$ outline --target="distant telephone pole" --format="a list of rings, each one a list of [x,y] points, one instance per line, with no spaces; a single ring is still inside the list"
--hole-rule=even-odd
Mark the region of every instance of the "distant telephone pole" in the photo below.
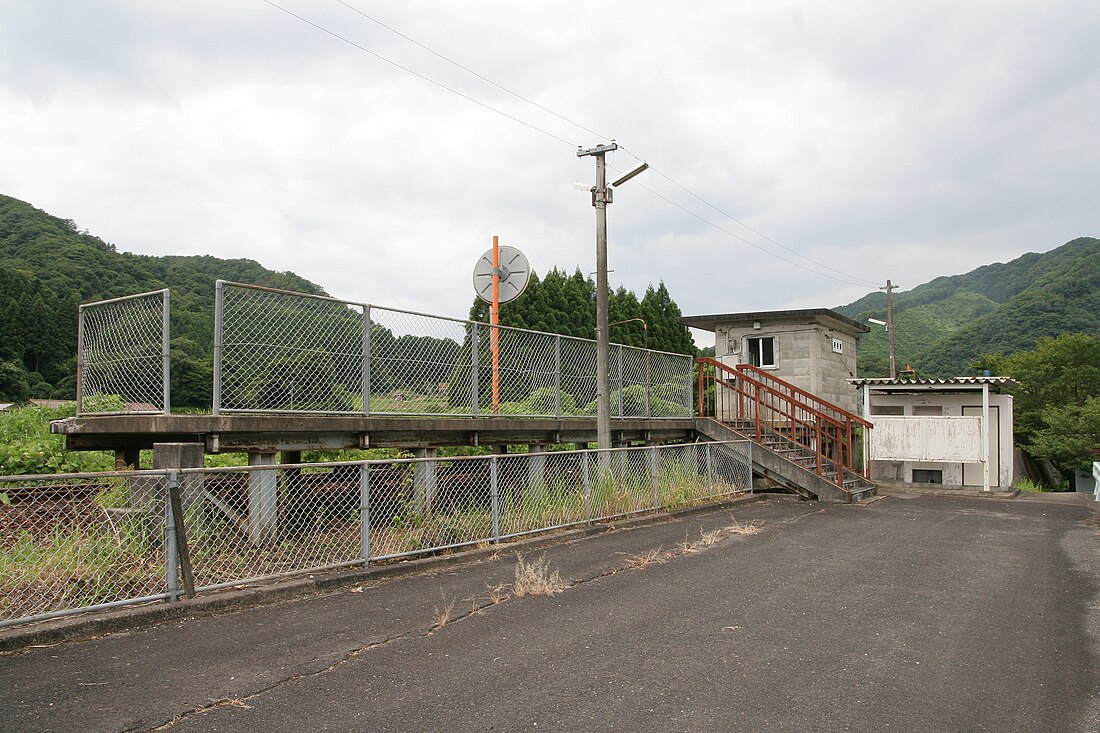
[[[893,320],[893,290],[897,287],[888,279],[885,286],[880,288],[886,291],[887,297],[887,329],[889,340],[889,352],[890,374],[890,379],[896,379],[897,375],[896,362],[895,339]]]

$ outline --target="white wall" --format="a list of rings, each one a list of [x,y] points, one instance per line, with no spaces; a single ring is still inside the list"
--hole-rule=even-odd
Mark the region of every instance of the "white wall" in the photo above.
[[[877,406],[900,406],[904,417],[914,420],[914,412],[926,412],[937,407],[941,408],[943,416],[957,417],[961,420],[964,406],[982,406],[982,395],[980,390],[964,393],[947,393],[931,391],[908,394],[875,394],[873,388],[870,396],[871,414],[867,417],[875,426],[871,433],[874,442],[880,420],[886,422],[897,417],[874,414]],[[940,460],[874,460],[875,452],[871,448],[871,480],[894,480],[912,483],[914,469],[942,470],[943,486],[963,486],[963,460],[947,460],[947,456]],[[999,476],[991,476],[991,485],[1001,489],[1008,489],[1014,483],[1013,468],[1014,431],[1013,426],[1013,397],[1007,394],[990,394],[990,407],[1000,407],[998,425],[990,425],[990,432],[999,431]]]

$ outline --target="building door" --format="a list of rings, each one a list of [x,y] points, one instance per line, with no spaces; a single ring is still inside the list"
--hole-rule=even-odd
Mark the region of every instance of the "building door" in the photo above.
[[[991,488],[999,487],[1000,476],[999,469],[1000,448],[999,431],[999,406],[989,406],[989,418],[990,422],[988,436],[989,443],[990,483]],[[983,486],[984,482],[982,463],[969,463],[963,465],[963,484],[969,486]],[[964,406],[961,413],[965,416],[982,416],[982,406]]]

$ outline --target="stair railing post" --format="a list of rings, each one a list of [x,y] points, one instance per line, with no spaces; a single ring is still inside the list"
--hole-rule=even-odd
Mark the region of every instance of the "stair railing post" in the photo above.
[[[834,459],[836,467],[837,485],[843,489],[844,479],[844,475],[842,438],[839,424],[833,426],[837,436],[834,442],[834,451],[836,454]]]
[[[823,465],[822,461],[823,457],[823,446],[822,442],[823,436],[821,422],[819,418],[816,422],[816,473],[819,477],[823,475]]]

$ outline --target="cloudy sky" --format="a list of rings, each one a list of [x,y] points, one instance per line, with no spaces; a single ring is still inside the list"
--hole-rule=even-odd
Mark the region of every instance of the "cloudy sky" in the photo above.
[[[616,138],[622,147],[608,162],[623,172],[645,159],[653,168],[619,189],[609,212],[610,281],[639,292],[663,279],[686,314],[842,305],[890,279],[904,288],[1100,232],[1100,4],[1094,0],[927,2],[488,2],[317,0],[62,1],[0,0],[0,192],[23,199],[132,252],[252,258],[275,270],[294,270],[341,298],[462,317],[473,299],[470,271],[495,234],[526,253],[536,271],[594,269],[594,214],[587,193],[572,186],[594,181],[594,161],[575,152]]]

